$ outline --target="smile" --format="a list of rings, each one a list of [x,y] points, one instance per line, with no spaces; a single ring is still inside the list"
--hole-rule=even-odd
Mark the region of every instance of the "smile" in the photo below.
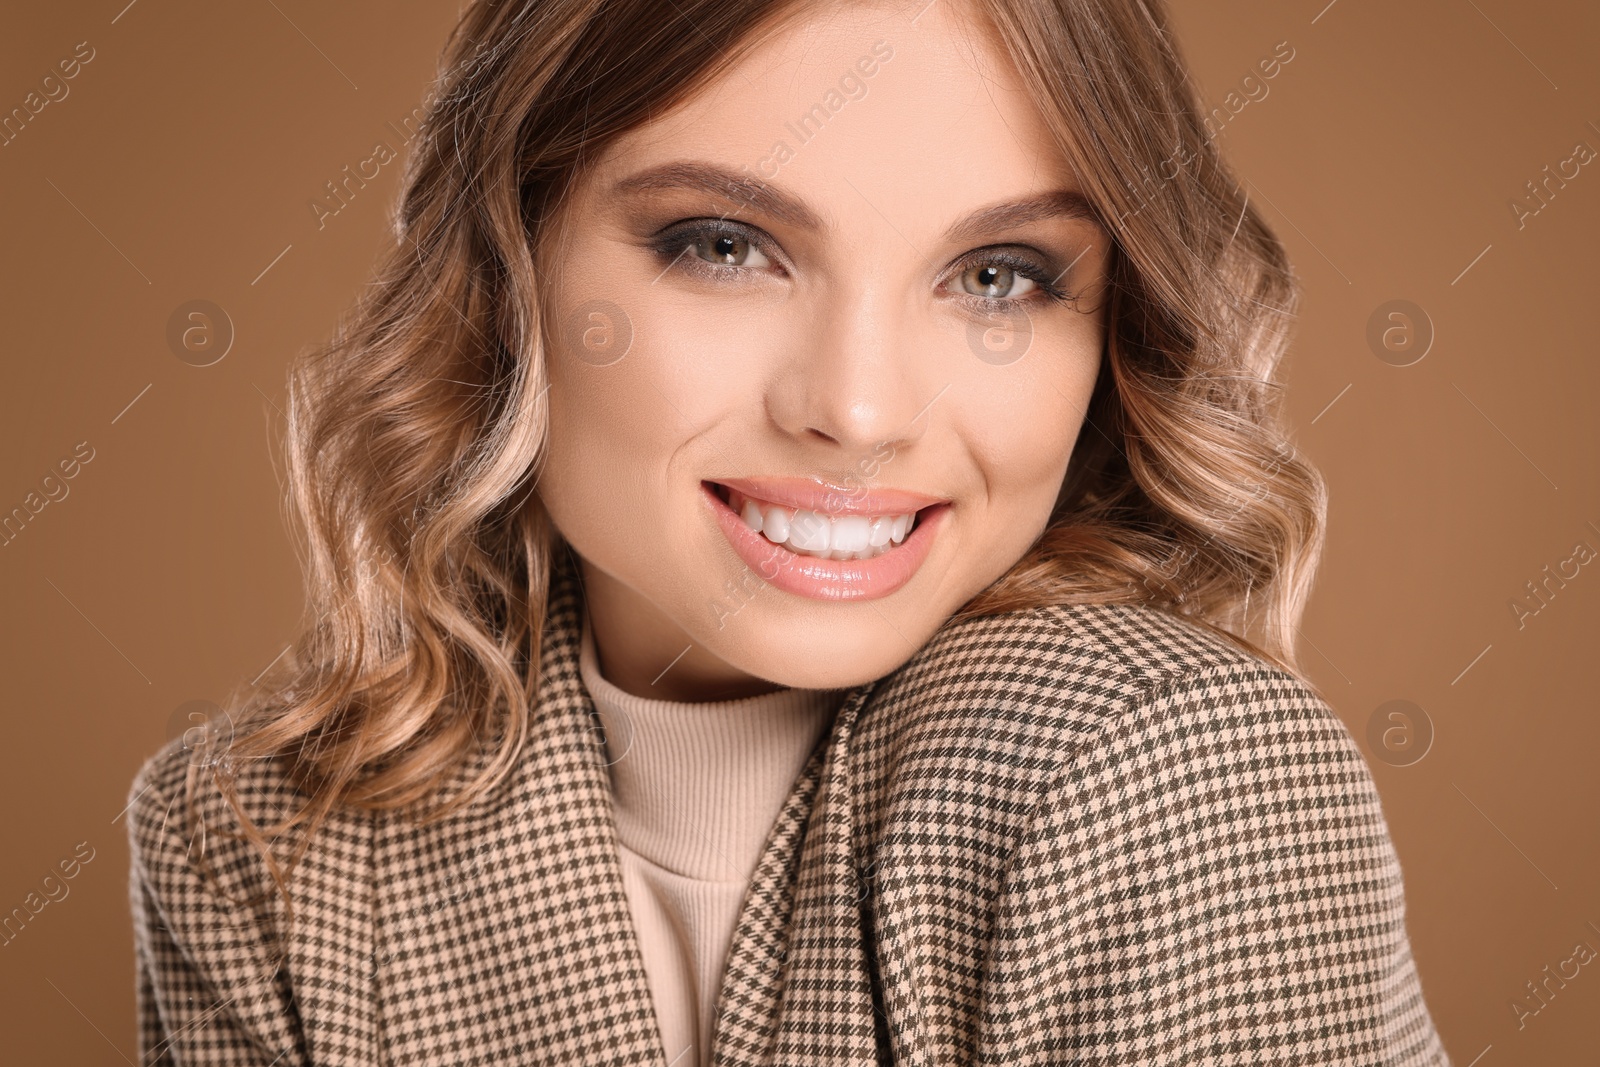
[[[729,489],[727,502],[730,509],[741,516],[746,525],[773,543],[787,546],[791,551],[819,558],[840,560],[874,558],[901,543],[915,522],[916,512],[876,516],[853,514],[832,516],[807,509],[788,508]]]
[[[760,478],[701,482],[702,494],[727,539],[747,565],[775,587],[810,598],[828,600],[865,599],[887,596],[908,582],[925,559],[950,504],[948,500],[903,490],[838,489],[811,479]]]

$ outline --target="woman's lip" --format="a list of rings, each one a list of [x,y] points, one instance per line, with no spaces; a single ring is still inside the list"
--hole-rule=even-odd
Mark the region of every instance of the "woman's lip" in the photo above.
[[[735,489],[760,501],[829,515],[850,514],[881,515],[909,514],[937,504],[949,503],[948,499],[905,489],[858,486],[849,487],[833,485],[821,479],[777,476],[764,477],[722,478],[709,483]]]
[[[922,512],[905,540],[887,552],[869,559],[831,560],[800,554],[771,542],[744,523],[717,494],[709,481],[700,483],[701,494],[729,542],[750,569],[778,589],[814,599],[831,601],[873,599],[888,596],[909,582],[928,555],[934,538],[942,527],[950,508],[947,502],[936,503]]]

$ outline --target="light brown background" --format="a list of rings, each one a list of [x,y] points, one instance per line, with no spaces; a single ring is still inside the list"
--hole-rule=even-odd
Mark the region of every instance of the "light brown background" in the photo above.
[[[1326,471],[1332,495],[1329,551],[1302,635],[1305,662],[1363,746],[1373,709],[1395,697],[1420,704],[1437,730],[1431,750],[1411,767],[1370,757],[1406,874],[1412,939],[1429,1001],[1454,1061],[1488,1066],[1584,1062],[1600,1033],[1600,966],[1589,965],[1519,1030],[1510,1001],[1582,941],[1600,950],[1595,702],[1600,566],[1589,564],[1520,630],[1508,602],[1581,541],[1600,550],[1595,411],[1600,165],[1590,164],[1520,231],[1508,202],[1582,140],[1600,150],[1600,11],[1583,2],[1307,0],[1179,0],[1176,21],[1206,94],[1217,103],[1284,39],[1296,56],[1227,127],[1222,142],[1290,249],[1307,291],[1302,322],[1286,375],[1301,445]],[[273,456],[286,359],[327,333],[373,261],[399,181],[395,162],[320,231],[307,201],[394,131],[422,96],[457,8],[444,0],[381,2],[99,0],[6,10],[0,30],[0,111],[10,111],[81,40],[97,55],[0,156],[0,309],[5,355],[0,387],[0,511],[10,511],[82,440],[95,457],[0,555],[5,746],[0,759],[0,914],[20,905],[51,867],[87,841],[95,857],[0,955],[0,1058],[19,1063],[117,1064],[133,1058],[133,975],[121,809],[135,767],[166,738],[173,709],[254,677],[286,646],[300,607],[298,568],[282,525]],[[210,368],[181,363],[164,339],[172,310],[195,297],[222,305],[238,332],[231,352]],[[1382,363],[1365,342],[1368,315],[1396,297],[1424,307],[1437,334],[1427,357],[1407,368]]]

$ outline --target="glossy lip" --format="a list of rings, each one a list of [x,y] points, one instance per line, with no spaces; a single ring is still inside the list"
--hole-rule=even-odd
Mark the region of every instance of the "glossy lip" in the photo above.
[[[744,491],[740,482],[700,482],[701,495],[733,548],[750,568],[776,588],[813,599],[829,601],[865,600],[886,597],[908,583],[926,558],[950,508],[949,501],[938,501],[912,510],[921,511],[914,528],[898,546],[878,556],[861,560],[828,560],[796,553],[757,534],[717,495],[714,485],[730,485]],[[863,509],[853,508],[832,513],[858,513]],[[884,493],[879,493],[875,505],[883,504]],[[765,479],[742,484],[766,485]],[[814,490],[818,483],[806,482]]]
[[[816,478],[779,477],[717,479],[709,483],[736,489],[746,495],[768,503],[830,515],[858,514],[869,515],[889,515],[910,514],[938,504],[949,504],[948,499],[908,490],[894,488],[838,487]]]

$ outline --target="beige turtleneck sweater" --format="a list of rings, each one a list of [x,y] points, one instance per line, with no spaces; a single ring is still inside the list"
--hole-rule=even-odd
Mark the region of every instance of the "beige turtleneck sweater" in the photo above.
[[[831,724],[845,691],[788,688],[757,696],[719,702],[689,703],[641,698],[625,692],[601,676],[592,633],[586,617],[580,652],[580,671],[604,730],[624,882],[666,1054],[671,1067],[708,1067],[717,996],[738,913],[767,836],[800,771]]]

